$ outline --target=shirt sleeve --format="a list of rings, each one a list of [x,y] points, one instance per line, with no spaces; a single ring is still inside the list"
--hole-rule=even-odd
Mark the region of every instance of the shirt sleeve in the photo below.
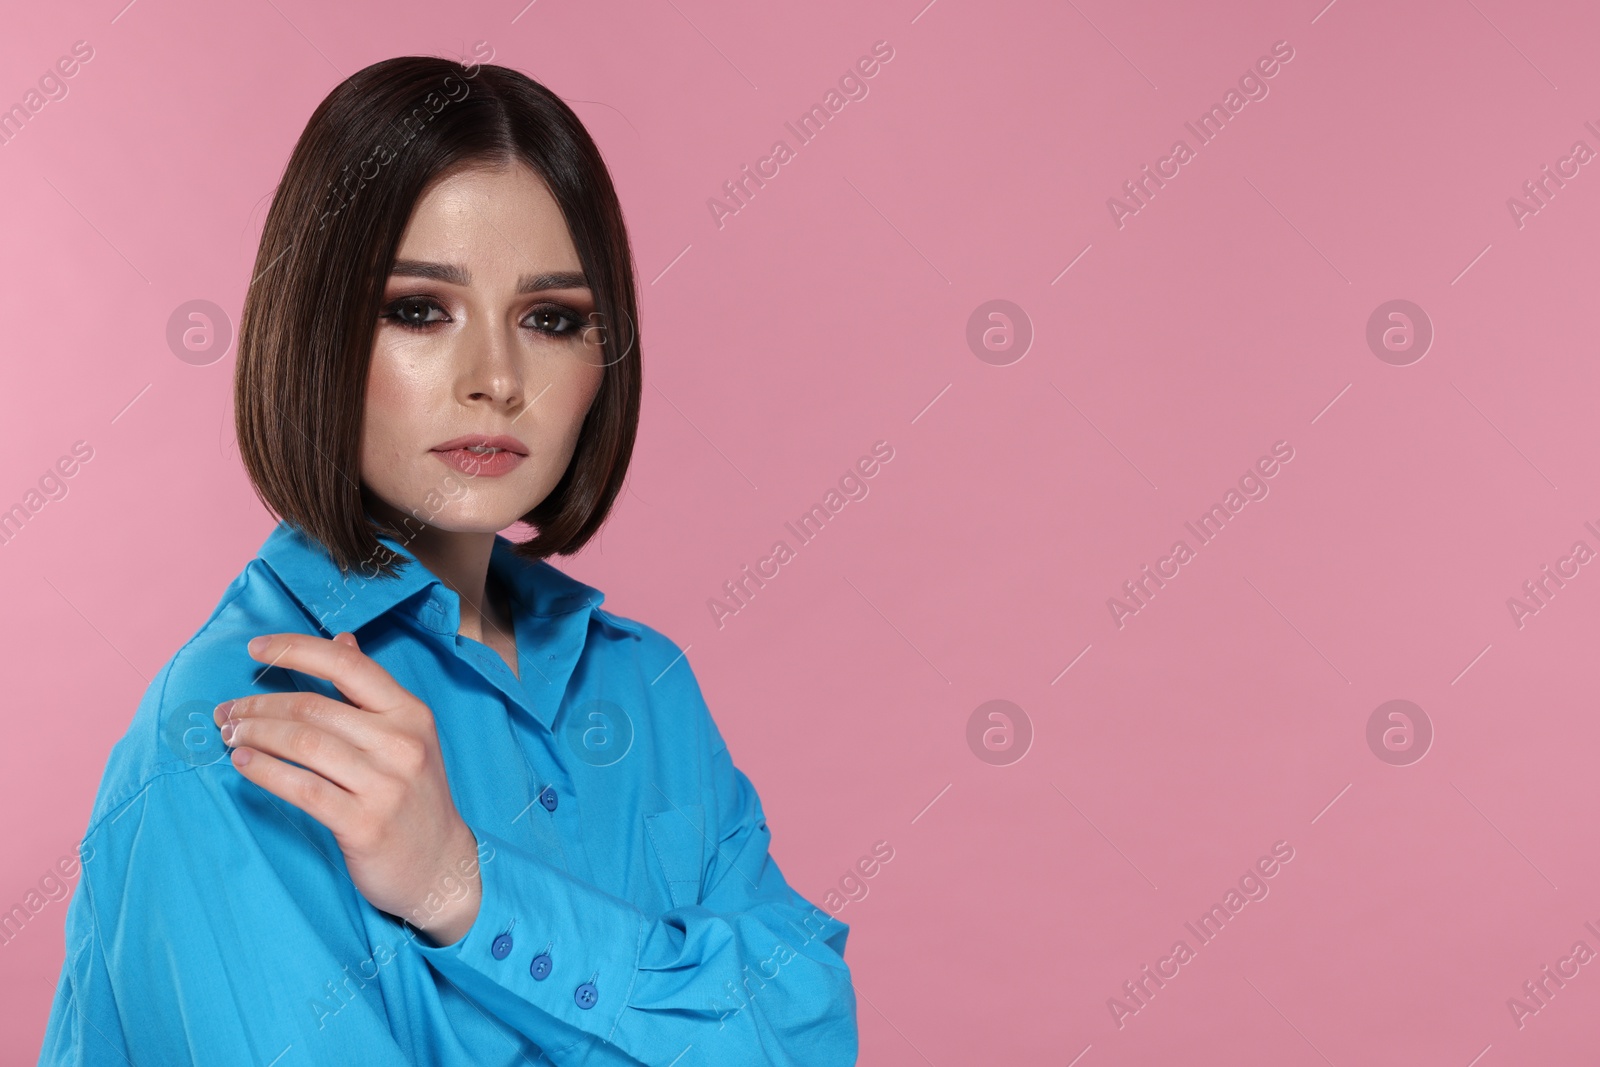
[[[61,1067],[129,1061],[128,1044],[113,999],[98,992],[110,988],[104,955],[96,946],[85,893],[80,889],[69,904],[65,924],[67,955],[55,992],[39,1064]]]
[[[843,955],[848,927],[805,900],[787,884],[769,852],[770,835],[756,791],[717,738],[710,775],[723,825],[706,827],[707,871],[698,902],[676,906],[656,918],[495,835],[473,829],[495,857],[481,866],[482,897],[475,923],[460,940],[444,947],[416,941],[417,951],[484,1008],[542,1046],[555,1064],[580,1063],[599,1041],[644,1064],[853,1065],[857,1054],[855,996]],[[672,828],[681,811],[667,810],[665,832],[701,832],[689,819]],[[496,942],[516,921],[510,951],[497,954]]]
[[[119,1064],[267,1064],[293,1049],[281,1063],[407,1063],[389,1030],[378,984],[360,978],[387,960],[382,949],[370,944],[359,920],[353,886],[320,853],[333,843],[275,804],[224,760],[216,764],[160,775],[93,825],[84,842],[82,874],[66,915],[67,952],[40,1055],[40,1065]]]

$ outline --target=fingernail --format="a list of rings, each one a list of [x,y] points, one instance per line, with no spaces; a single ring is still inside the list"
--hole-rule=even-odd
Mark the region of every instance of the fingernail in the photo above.
[[[252,751],[248,749],[238,749],[232,755],[232,761],[236,767],[242,767],[249,763],[253,755]]]
[[[266,648],[269,643],[269,638],[265,636],[260,636],[253,639],[247,643],[247,650],[252,654],[259,654]]]
[[[225,722],[221,725],[220,732],[225,745],[233,746],[233,735],[236,728],[236,724],[229,722]]]
[[[214,709],[214,719],[219,725],[230,717],[235,702],[232,698],[217,705]]]

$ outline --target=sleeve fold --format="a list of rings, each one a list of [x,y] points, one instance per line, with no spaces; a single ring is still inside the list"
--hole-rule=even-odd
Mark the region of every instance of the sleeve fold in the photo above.
[[[358,915],[360,905],[330,836],[297,812],[287,813],[225,763],[157,776],[142,791],[99,821],[85,838],[86,860],[66,918],[67,954],[41,1052],[40,1065],[268,1063],[292,1048],[304,1062],[406,1063],[391,1033],[380,987],[362,973],[375,954]]]
[[[556,1064],[581,1060],[580,1047],[602,1041],[641,1063],[666,1063],[687,1052],[681,1063],[850,1065],[857,1051],[854,991],[843,955],[848,928],[790,889],[768,850],[770,836],[755,790],[719,745],[714,772],[723,826],[708,828],[700,900],[673,907],[656,918],[497,836],[475,828],[481,851],[495,850],[481,867],[482,897],[475,923],[461,939],[447,946],[414,945],[437,970],[498,1018],[545,1048]]]

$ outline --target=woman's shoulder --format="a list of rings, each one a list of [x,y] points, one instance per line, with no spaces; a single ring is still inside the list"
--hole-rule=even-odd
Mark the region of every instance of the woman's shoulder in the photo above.
[[[618,655],[637,659],[645,667],[653,666],[664,675],[675,672],[693,684],[694,678],[688,660],[690,645],[680,643],[661,630],[632,617],[601,606],[602,594],[595,598],[590,608],[591,623],[585,650],[587,654]],[[549,567],[548,562],[539,565]]]
[[[602,606],[607,596],[600,588],[582,581],[546,559],[527,561],[516,558],[508,551],[504,551],[512,569],[509,573],[528,611],[536,617],[556,616],[587,608],[591,624],[585,651],[624,651],[630,655],[634,649],[647,658],[666,657],[669,661],[683,656],[685,648],[661,631],[635,618]],[[596,640],[598,628],[611,641]]]
[[[694,733],[710,735],[715,745],[721,742],[690,661],[694,642],[679,642],[661,629],[602,605],[607,595],[597,587],[578,580],[546,560],[517,565],[511,573],[529,611],[534,633],[541,633],[539,618],[586,609],[588,621],[581,658],[590,662],[589,675],[604,675],[613,687],[624,677],[633,678],[639,693],[646,697],[637,710],[660,718],[664,736],[681,736],[688,720]]]
[[[150,680],[126,730],[111,749],[90,818],[90,829],[144,791],[153,780],[168,774],[190,772],[227,760],[227,752],[212,717],[215,706],[225,700],[257,692],[279,691],[294,684],[288,672],[264,666],[247,654],[246,642],[265,632],[305,629],[310,621],[258,557],[249,561],[225,589],[211,613]]]

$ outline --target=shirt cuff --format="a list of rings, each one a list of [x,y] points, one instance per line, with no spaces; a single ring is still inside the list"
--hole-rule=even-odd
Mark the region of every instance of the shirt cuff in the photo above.
[[[639,957],[648,924],[641,910],[497,836],[474,828],[480,855],[481,904],[468,933],[450,945],[434,946],[414,937],[413,946],[438,971],[494,1015],[541,1044],[555,1049],[588,1035],[605,1038],[612,1033],[627,1004],[639,970]]]

